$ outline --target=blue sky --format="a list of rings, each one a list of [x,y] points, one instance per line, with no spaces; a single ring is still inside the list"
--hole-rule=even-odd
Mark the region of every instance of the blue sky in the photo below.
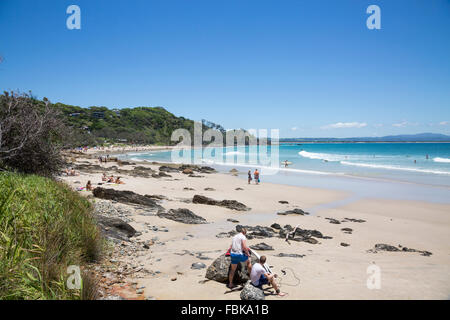
[[[343,0],[339,1],[191,0],[150,1],[62,0],[0,0],[0,54],[3,58],[0,68],[0,90],[30,90],[39,97],[48,97],[51,101],[83,106],[101,105],[109,107],[162,106],[175,114],[197,120],[207,119],[229,128],[279,128],[282,137],[334,137],[367,136],[425,132],[450,133],[450,0],[415,1]],[[66,9],[71,3],[81,7],[81,30],[68,30],[66,26]],[[381,7],[381,30],[369,30],[366,26],[366,9],[371,3]]]

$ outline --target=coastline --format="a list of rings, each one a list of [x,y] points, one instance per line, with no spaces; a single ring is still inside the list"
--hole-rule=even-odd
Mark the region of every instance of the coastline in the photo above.
[[[133,264],[149,272],[127,276],[127,281],[135,285],[147,299],[239,299],[239,292],[226,293],[225,285],[214,281],[203,282],[207,268],[191,269],[193,263],[204,263],[207,267],[228,248],[231,238],[217,238],[217,234],[233,230],[237,224],[226,220],[235,218],[240,224],[252,226],[260,225],[267,227],[274,223],[295,225],[300,224],[302,228],[320,231],[333,239],[319,239],[318,243],[294,242],[290,244],[279,238],[250,239],[248,244],[253,245],[263,242],[273,247],[273,251],[257,251],[268,256],[268,262],[276,273],[287,272],[282,278],[282,291],[289,293],[287,299],[447,299],[450,292],[450,260],[448,253],[450,218],[450,205],[424,202],[365,198],[329,208],[325,205],[350,197],[348,192],[307,187],[290,186],[264,182],[259,185],[248,185],[246,181],[231,174],[223,173],[199,174],[204,177],[191,177],[180,172],[168,172],[171,177],[151,178],[126,175],[125,171],[137,166],[147,167],[157,172],[161,164],[147,163],[120,166],[122,180],[127,184],[110,186],[117,191],[129,190],[141,195],[150,194],[162,195],[168,198],[157,202],[166,210],[186,208],[207,220],[208,224],[190,225],[147,214],[132,206],[109,201],[112,205],[125,208],[130,224],[141,234],[130,239],[132,244],[119,244],[125,247],[151,243],[149,249],[113,258],[125,265]],[[232,199],[243,203],[252,209],[244,213],[221,207],[192,203],[192,197],[196,194],[203,195],[217,200]],[[63,177],[64,181],[74,188],[84,185],[90,179],[94,186],[101,181],[101,172],[90,172],[81,170],[80,176]],[[423,256],[416,252],[368,252],[378,243],[430,251],[432,256]],[[367,267],[374,263],[382,270],[382,287],[378,290],[367,289]],[[324,208],[310,215],[278,215],[275,213],[296,208],[306,210],[320,206]],[[117,163],[109,162],[101,165],[103,171],[116,175],[114,167]],[[303,255],[303,257],[277,257],[281,253]],[[97,160],[83,158],[81,163],[99,164]],[[295,277],[301,279],[298,286],[288,286],[296,281]],[[351,234],[343,232],[341,228],[352,228]],[[362,220],[366,222],[351,222],[345,218]],[[92,197],[90,192],[82,190],[81,194]],[[279,299],[268,295],[265,299]],[[279,200],[289,201],[282,205]]]

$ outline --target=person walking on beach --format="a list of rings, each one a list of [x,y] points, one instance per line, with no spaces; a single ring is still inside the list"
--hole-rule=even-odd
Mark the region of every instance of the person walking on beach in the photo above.
[[[259,184],[260,181],[259,177],[259,173],[258,169],[255,169],[254,175],[255,183],[255,184]]]
[[[233,280],[238,263],[242,262],[246,262],[246,266],[249,274],[251,274],[252,266],[249,259],[250,255],[250,250],[246,242],[246,236],[245,236],[247,232],[246,228],[242,228],[240,232],[232,238],[232,244],[230,248],[231,264],[231,269],[229,275],[229,284],[226,286],[231,289],[235,288],[234,287]]]
[[[251,182],[252,178],[251,170],[249,170],[248,173],[248,184],[252,183]]]
[[[258,262],[253,265],[250,275],[251,283],[256,287],[261,287],[265,284],[270,284],[276,291],[277,295],[281,297],[285,295],[284,293],[281,293],[279,288],[275,280],[277,276],[276,274],[272,274],[265,270],[264,265],[266,262],[266,256],[261,256]]]

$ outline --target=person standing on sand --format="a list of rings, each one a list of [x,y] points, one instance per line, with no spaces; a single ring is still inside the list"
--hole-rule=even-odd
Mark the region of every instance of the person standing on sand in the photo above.
[[[258,169],[255,169],[254,175],[255,183],[255,184],[259,184],[260,181],[259,177],[259,173]]]
[[[275,290],[278,296],[284,296],[285,294],[280,292],[279,288],[275,281],[276,276],[278,275],[269,273],[264,267],[264,265],[266,262],[266,256],[261,256],[258,263],[255,263],[252,268],[250,275],[251,282],[253,286],[257,287],[261,287],[265,284],[270,284]]]
[[[248,184],[252,183],[251,182],[252,178],[251,170],[249,170],[248,173]]]
[[[238,263],[242,262],[246,262],[246,266],[249,274],[251,274],[252,266],[249,259],[250,255],[250,250],[247,245],[246,240],[247,240],[245,236],[247,232],[246,228],[242,228],[240,232],[232,238],[232,244],[230,248],[231,264],[231,269],[229,275],[229,284],[226,286],[231,289],[235,288],[234,287],[233,280]]]

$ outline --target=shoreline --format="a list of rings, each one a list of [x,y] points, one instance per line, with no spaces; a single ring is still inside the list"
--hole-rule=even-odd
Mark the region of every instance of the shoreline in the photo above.
[[[289,244],[276,237],[249,240],[250,246],[263,242],[275,249],[270,251],[257,251],[268,256],[268,261],[276,273],[292,269],[302,283],[297,286],[282,285],[282,290],[289,294],[286,299],[446,299],[450,291],[450,283],[448,276],[450,269],[449,247],[450,205],[415,201],[405,201],[363,198],[356,201],[327,208],[327,204],[337,202],[350,196],[348,192],[315,188],[282,185],[265,182],[259,185],[249,184],[241,178],[224,173],[198,174],[204,177],[191,177],[180,172],[168,172],[172,177],[151,178],[135,177],[119,173],[126,184],[110,186],[116,190],[129,190],[141,195],[150,194],[162,195],[168,199],[157,201],[165,210],[186,208],[207,220],[208,224],[190,225],[145,213],[131,206],[109,201],[114,206],[124,207],[131,225],[141,234],[124,247],[137,246],[143,243],[152,243],[150,249],[112,259],[122,261],[123,265],[134,264],[149,272],[127,278],[148,299],[239,299],[239,292],[225,293],[225,285],[214,281],[203,282],[207,268],[229,245],[231,238],[217,238],[218,233],[232,231],[236,224],[226,220],[232,218],[244,225],[269,227],[272,223],[296,225],[300,223],[301,228],[316,230],[333,239],[317,239],[318,243],[293,242]],[[191,203],[195,193],[219,200],[225,199],[236,200],[250,207],[251,211],[239,212],[222,207]],[[366,269],[374,261],[383,271],[383,286],[381,290],[369,290],[366,286],[367,275]],[[431,256],[426,257],[414,252],[369,252],[378,242],[395,246],[399,245],[431,252]],[[79,176],[62,178],[73,187],[81,186],[89,179],[95,184],[100,181],[101,172],[89,172],[82,171]],[[296,208],[306,210],[317,206],[326,206],[310,215],[290,215],[280,216],[275,213]],[[156,172],[161,164],[141,163],[134,165],[119,166],[120,170],[129,170],[137,166],[149,167]],[[114,163],[109,162],[101,166],[107,172],[114,173]],[[291,271],[281,278],[286,285],[294,279]],[[280,253],[303,255],[302,258],[277,257]],[[191,269],[192,263],[205,263],[205,269]],[[366,221],[362,223],[347,221],[346,218]],[[349,234],[342,231],[345,226],[353,231]],[[85,195],[91,197],[90,192],[82,191]],[[92,164],[97,164],[96,160],[88,160]],[[278,299],[268,295],[265,299]],[[280,204],[281,199],[289,204]],[[425,272],[418,275],[417,270]]]

